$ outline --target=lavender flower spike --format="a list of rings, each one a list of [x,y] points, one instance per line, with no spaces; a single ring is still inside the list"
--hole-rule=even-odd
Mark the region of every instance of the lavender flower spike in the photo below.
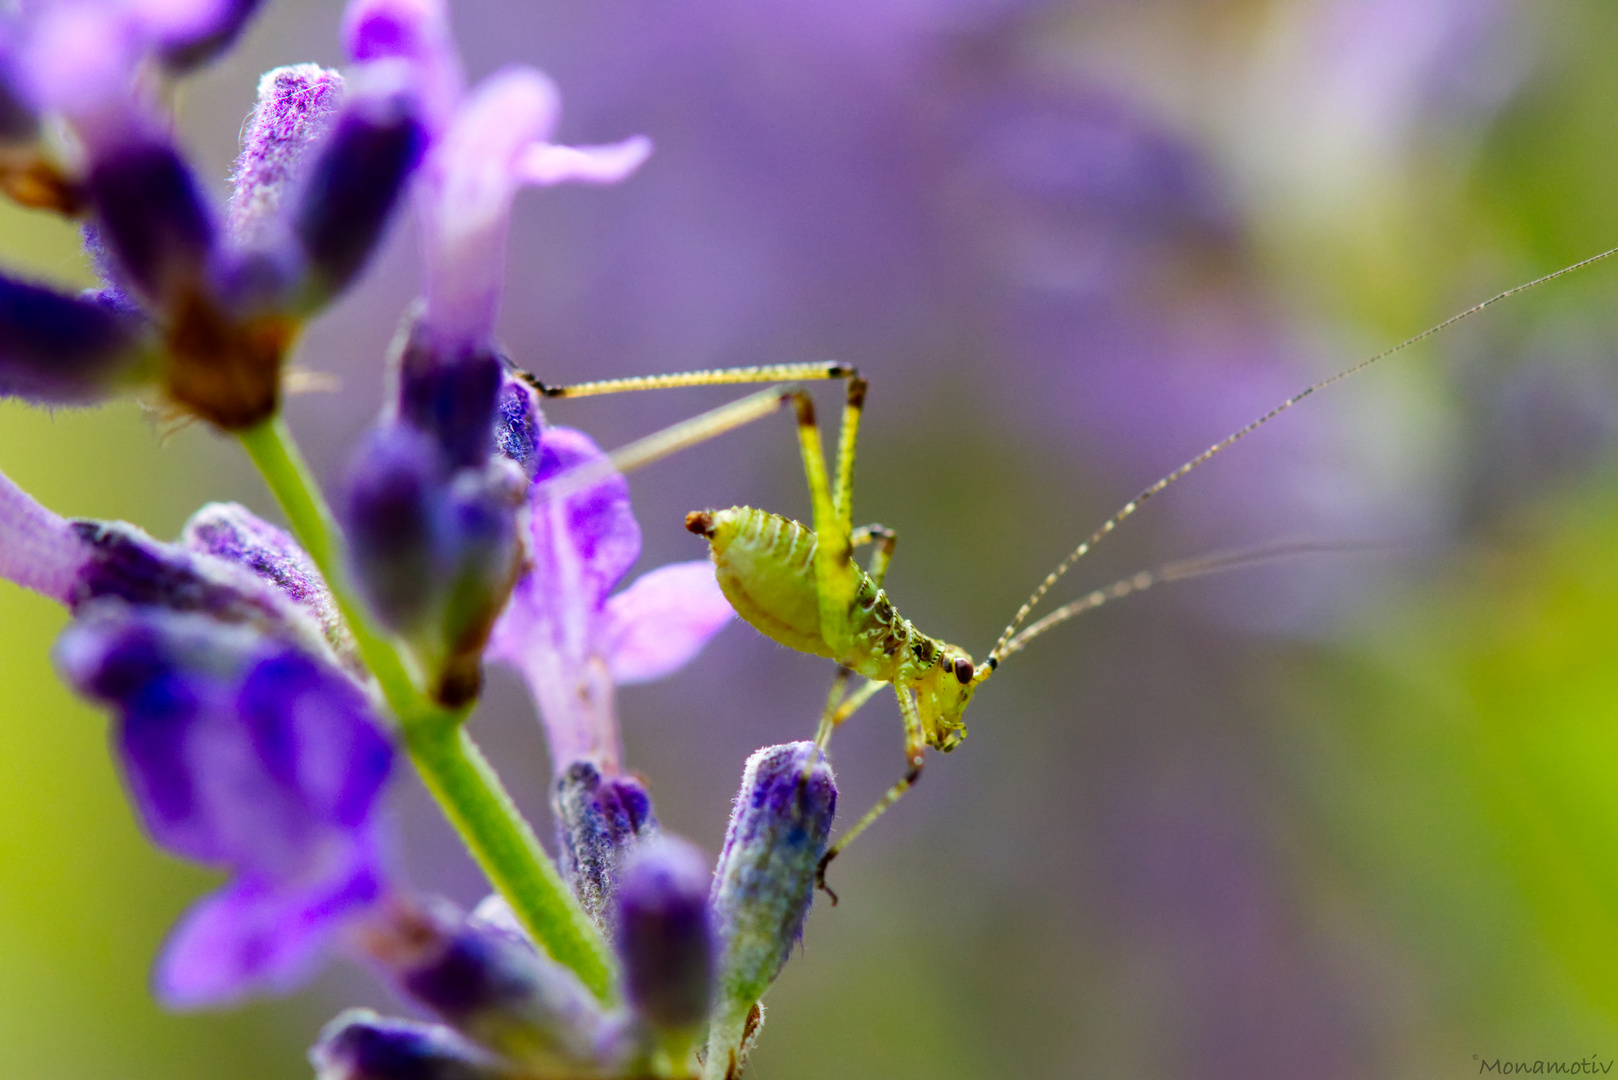
[[[92,548],[82,540],[72,524],[45,508],[0,472],[0,577],[66,605],[70,602],[81,574],[94,555]]]
[[[837,791],[831,769],[814,743],[805,741],[760,749],[748,761],[713,882],[712,902],[721,948],[719,995],[710,1031],[704,1074],[708,1080],[724,1080],[737,1074],[749,1032],[749,1014],[779,972],[800,936],[813,897],[816,866],[825,851],[836,804]]]

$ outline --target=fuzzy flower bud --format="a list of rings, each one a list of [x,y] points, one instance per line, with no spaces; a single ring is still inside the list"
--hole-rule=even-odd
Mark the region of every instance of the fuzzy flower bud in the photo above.
[[[345,92],[341,74],[310,63],[272,69],[260,78],[256,106],[243,131],[241,151],[232,174],[233,189],[227,212],[227,225],[234,240],[240,246],[258,246],[274,240],[273,232],[290,189],[297,183],[313,147],[330,131]]]
[[[836,788],[832,771],[815,743],[805,741],[760,749],[748,759],[713,883],[712,903],[720,942],[719,1000],[710,1031],[706,1062],[707,1077],[729,1077],[738,1066],[750,1011],[774,980],[800,936],[813,897],[816,867],[825,851],[836,804]]]
[[[311,281],[305,305],[313,308],[342,292],[357,277],[377,245],[410,176],[420,160],[428,140],[415,97],[401,81],[402,71],[395,68],[352,86],[350,99],[309,173],[292,216],[292,230],[302,249]]]
[[[624,967],[627,994],[639,1015],[653,1026],[667,1030],[688,1030],[708,1017],[714,985],[714,939],[707,899],[713,877],[706,857],[693,845],[672,837],[657,837],[642,844],[625,860],[616,897],[615,944]]]
[[[171,145],[155,141],[138,141],[113,147],[93,164],[87,180],[87,189],[96,212],[102,238],[129,282],[160,308],[170,308],[184,294],[197,288],[215,244],[214,226],[191,170]]]
[[[329,587],[310,558],[289,534],[255,516],[244,507],[234,503],[209,503],[197,511],[182,529],[179,545],[242,566],[270,583],[315,620],[335,654],[350,671],[361,674],[364,668]]]
[[[445,1027],[384,1018],[366,1009],[349,1009],[338,1016],[325,1027],[316,1045],[310,1050],[309,1059],[318,1080],[500,1080],[512,1074],[492,1057]]]
[[[477,467],[485,463],[491,451],[505,377],[503,361],[487,349],[472,349],[451,357],[440,354],[419,320],[412,320],[395,357],[396,396],[394,408],[398,419],[433,437],[451,468]]]
[[[504,1060],[537,1075],[570,1074],[582,1068],[601,1065],[621,1055],[625,1046],[622,1021],[603,1012],[598,1001],[571,971],[534,946],[530,939],[476,917],[467,920],[446,903],[421,905],[398,902],[386,918],[373,921],[364,939],[367,951],[383,965],[403,993],[482,1047],[494,1051]]]
[[[626,856],[639,843],[657,835],[659,827],[647,789],[635,778],[624,776],[604,777],[594,763],[581,760],[566,767],[556,781],[552,801],[563,872],[588,915],[599,925],[605,925],[618,884],[619,870]]]
[[[47,288],[0,277],[0,396],[17,396],[33,402],[49,404],[80,404],[98,400],[141,377],[144,357],[139,318],[95,299],[67,297]]]

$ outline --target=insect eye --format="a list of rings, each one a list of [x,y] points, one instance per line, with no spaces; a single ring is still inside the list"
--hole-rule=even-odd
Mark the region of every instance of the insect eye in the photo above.
[[[972,662],[964,658],[959,658],[954,662],[953,669],[957,680],[964,685],[970,683],[974,674],[974,668]]]

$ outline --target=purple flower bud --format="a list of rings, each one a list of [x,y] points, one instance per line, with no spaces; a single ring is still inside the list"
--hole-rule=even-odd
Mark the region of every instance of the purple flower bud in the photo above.
[[[185,73],[204,65],[223,53],[233,45],[261,5],[262,0],[218,0],[207,14],[163,43],[159,51],[164,65],[172,73]]]
[[[675,1030],[692,1028],[707,1019],[714,987],[715,952],[708,897],[713,877],[707,859],[694,845],[665,835],[644,842],[625,860],[618,883],[615,945],[624,967],[627,995],[641,1017],[656,1027]]]
[[[439,446],[428,436],[407,423],[389,423],[377,428],[356,453],[349,475],[343,517],[349,532],[354,570],[381,617],[413,641],[433,676],[435,696],[445,705],[458,706],[474,699],[481,688],[481,653],[521,567],[517,522],[525,481],[517,467],[503,458],[491,458],[482,469],[448,470]]]
[[[494,437],[495,452],[515,462],[530,480],[534,478],[539,468],[543,420],[536,392],[525,383],[508,375],[504,379],[497,404]]]
[[[376,246],[409,177],[419,163],[427,141],[414,96],[401,85],[352,85],[350,99],[311,169],[292,217],[292,229],[304,252],[312,282],[306,304],[319,305],[343,291],[360,272]]]
[[[328,641],[310,612],[290,601],[282,591],[248,568],[160,542],[127,523],[78,520],[69,524],[89,556],[80,567],[67,601],[74,614],[102,599],[114,599],[141,607],[151,607],[179,613],[198,613],[220,622],[252,625],[260,632],[291,640],[313,654],[329,656]]]
[[[339,1015],[325,1027],[308,1057],[318,1080],[515,1080],[513,1072],[499,1062],[446,1027],[383,1018],[367,1009],[350,1009]]]
[[[708,1048],[709,1070],[740,1050],[749,1011],[773,982],[798,939],[813,898],[816,868],[826,848],[837,796],[833,773],[815,743],[805,741],[760,749],[748,759],[714,879],[712,901],[721,948],[719,1000]]]
[[[92,165],[86,185],[98,218],[102,237],[130,282],[158,306],[166,308],[199,286],[214,245],[214,227],[191,170],[171,146],[156,142],[137,142],[114,147]]]
[[[259,83],[257,104],[243,131],[241,152],[232,175],[233,190],[227,211],[227,225],[234,241],[241,246],[263,245],[277,239],[273,234],[289,190],[298,182],[307,163],[310,150],[331,130],[344,94],[343,80],[340,73],[310,63],[273,69],[263,75]]]
[[[483,1047],[536,1075],[572,1074],[586,1067],[604,1065],[622,1053],[625,1043],[622,1019],[604,1014],[600,1004],[574,973],[524,938],[517,938],[478,919],[465,919],[448,904],[410,905],[395,903],[385,919],[372,919],[363,938],[368,953],[383,965],[404,994]]]
[[[84,569],[94,556],[94,549],[81,538],[74,524],[49,511],[0,472],[0,577],[37,592],[64,605],[70,602]]]
[[[106,397],[124,384],[133,382],[144,370],[139,321],[126,313],[94,300],[68,297],[44,287],[22,283],[0,276],[0,396],[17,396],[34,402],[54,404],[86,403]]]
[[[191,909],[166,945],[156,980],[158,996],[176,1008],[218,1004],[258,990],[285,991],[313,972],[324,947],[342,927],[371,908],[386,892],[378,851],[377,799],[391,768],[392,748],[375,723],[371,701],[352,679],[326,662],[246,626],[221,623],[212,618],[103,600],[86,609],[62,635],[54,654],[63,677],[77,690],[112,707],[116,719],[115,740],[132,798],[152,839],[177,855],[232,870],[232,881]]]
[[[346,501],[341,514],[349,542],[352,567],[375,611],[391,628],[413,630],[425,617],[433,597],[435,582],[435,500],[446,479],[437,451],[428,437],[408,425],[386,424],[371,431],[353,456],[345,485]]]
[[[553,789],[552,806],[557,828],[561,867],[588,915],[603,926],[612,912],[611,902],[617,888],[619,871],[624,859],[637,844],[659,834],[659,827],[648,792],[639,780],[625,776],[603,777],[594,763],[580,759],[562,770]]]
[[[358,63],[368,67],[400,61],[410,69],[410,81],[419,93],[429,131],[440,132],[463,91],[464,79],[449,24],[446,0],[351,0],[344,14],[343,37],[348,54]]]
[[[403,344],[396,354],[396,417],[433,437],[451,468],[478,467],[487,460],[493,442],[500,396],[505,382],[505,364],[489,350],[473,349],[454,355],[440,354],[419,320],[413,320],[405,335]]]
[[[349,669],[358,673],[364,671],[354,641],[343,620],[330,589],[308,555],[289,534],[255,516],[240,504],[210,503],[198,510],[186,524],[179,539],[180,546],[241,565],[276,587],[317,622],[328,644]]]

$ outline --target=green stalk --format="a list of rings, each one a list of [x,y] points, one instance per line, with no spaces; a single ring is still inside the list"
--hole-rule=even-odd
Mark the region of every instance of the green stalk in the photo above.
[[[538,842],[490,765],[464,730],[466,712],[446,709],[422,691],[404,644],[374,624],[350,584],[341,557],[341,531],[282,418],[278,416],[236,434],[287,515],[295,533],[327,581],[362,654],[400,724],[408,752],[423,781],[495,888],[504,896],[527,929],[557,961],[572,969],[599,999],[610,1004],[614,996],[615,964],[610,950]]]

